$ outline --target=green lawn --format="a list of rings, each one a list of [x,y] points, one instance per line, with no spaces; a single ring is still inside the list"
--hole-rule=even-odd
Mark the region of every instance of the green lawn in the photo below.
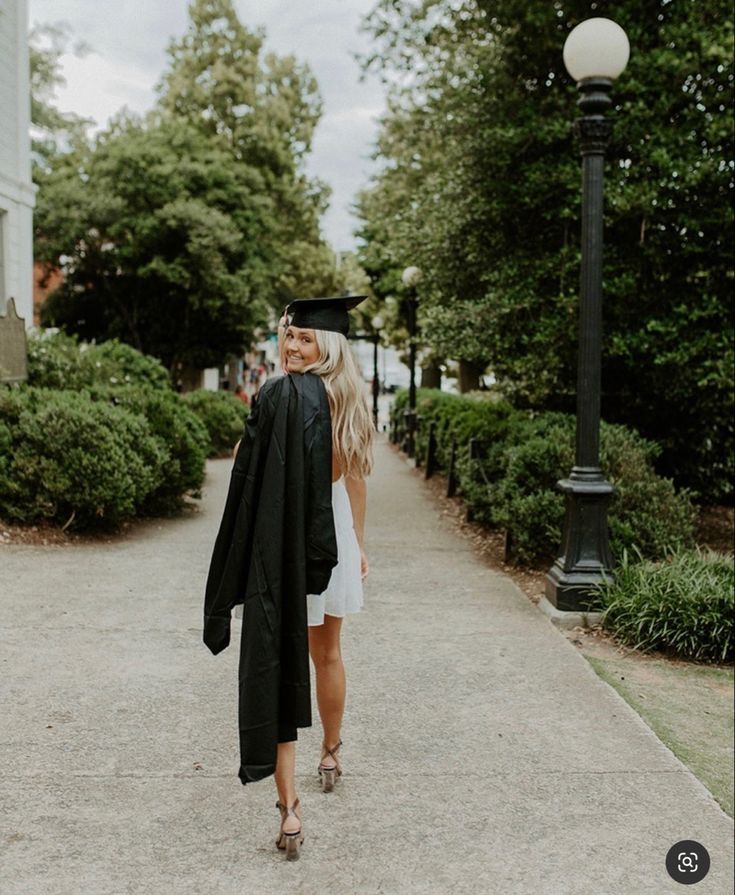
[[[733,748],[734,744],[733,669],[685,663],[674,663],[667,660],[643,657],[634,654],[623,658],[601,658],[582,651],[599,676],[617,690],[620,694],[639,714],[662,741],[695,775],[710,791],[726,813],[733,817]]]

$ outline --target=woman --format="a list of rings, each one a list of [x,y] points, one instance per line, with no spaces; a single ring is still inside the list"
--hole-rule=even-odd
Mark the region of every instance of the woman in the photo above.
[[[346,337],[347,319],[345,300],[336,299],[333,307],[315,313],[315,300],[297,300],[287,308],[279,323],[279,352],[282,368],[289,375],[311,372],[321,377],[328,395],[332,428],[332,499],[339,558],[326,591],[321,594],[307,594],[309,653],[315,669],[317,701],[323,728],[322,752],[318,770],[324,792],[330,792],[343,772],[336,754],[342,742],[340,735],[346,692],[345,672],[340,649],[341,628],[345,614],[360,611],[363,603],[362,584],[370,570],[364,547],[366,488],[365,478],[372,470],[372,449],[374,426],[366,398],[362,378]],[[298,857],[298,848],[303,840],[300,803],[295,790],[295,741],[278,743],[275,778],[279,799],[277,803],[282,820],[276,845],[287,850],[287,858]],[[356,297],[346,304],[353,307],[363,297]]]

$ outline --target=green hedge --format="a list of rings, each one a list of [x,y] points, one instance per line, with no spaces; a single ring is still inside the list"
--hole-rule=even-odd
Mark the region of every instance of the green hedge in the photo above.
[[[231,392],[225,391],[213,391],[199,389],[182,396],[189,409],[196,414],[207,430],[209,438],[208,457],[218,457],[230,455],[238,439],[242,436],[245,422],[249,413],[249,407]]]
[[[169,513],[179,509],[186,494],[199,497],[211,440],[205,426],[182,398],[171,389],[168,375],[161,363],[116,340],[90,345],[60,332],[43,331],[29,334],[29,377],[27,385],[0,387],[0,513],[7,519],[25,521],[46,518],[62,524],[71,520],[76,529],[115,523],[134,514]]]
[[[167,452],[142,415],[102,402],[92,402],[87,394],[45,389],[2,389],[0,393],[0,512],[6,518],[21,521],[32,521],[44,518],[63,524],[72,522],[78,528],[117,523],[124,517],[133,515],[163,483],[166,474]]]
[[[517,424],[513,439],[501,453],[497,480],[489,489],[489,502],[495,509],[493,520],[497,525],[512,532],[514,552],[521,561],[530,562],[537,558],[553,559],[560,547],[564,514],[564,498],[556,486],[557,479],[568,475],[574,463],[575,421],[571,416],[546,427],[542,419]],[[608,516],[610,545],[615,557],[634,546],[646,557],[659,558],[669,550],[694,545],[696,512],[687,493],[676,493],[671,481],[655,474],[651,460],[657,448],[632,430],[619,425],[610,425],[602,421],[600,428],[600,463],[605,475],[615,488],[609,506]]]
[[[570,473],[574,460],[575,421],[572,415],[549,412],[535,415],[515,410],[508,404],[476,392],[468,396],[448,395],[435,390],[419,389],[417,393],[417,412],[423,417],[416,448],[421,457],[425,452],[429,423],[436,419],[437,465],[447,472],[453,437],[459,448],[456,465],[459,491],[480,523],[510,531],[514,559],[524,563],[548,562],[555,557],[560,546],[564,513],[564,498],[555,483]],[[672,482],[657,475],[652,466],[660,448],[628,428],[601,422],[600,455],[602,470],[616,488],[609,509],[610,541],[615,556],[636,546],[644,556],[659,559],[669,550],[693,545],[696,511],[687,492],[675,492]],[[408,396],[406,391],[399,391],[390,411],[400,439]],[[470,461],[468,447],[471,436],[485,441],[481,461]]]
[[[179,395],[172,391],[132,385],[99,385],[85,390],[92,400],[124,408],[145,418],[152,434],[159,442],[167,457],[164,479],[147,500],[142,508],[149,512],[164,513],[176,511],[180,507],[183,495],[189,493],[198,498],[205,473],[205,460],[210,447],[209,437],[205,426]]]
[[[638,556],[638,561],[631,561],[627,551],[623,553],[612,584],[599,588],[603,610],[602,623],[626,644],[645,651],[656,650],[672,651],[681,658],[702,661],[733,662],[733,639],[735,578],[732,557],[709,550],[672,551],[662,562],[656,563]]]
[[[43,517],[64,524],[74,513],[74,527],[87,528],[99,523],[115,523],[133,514],[168,513],[178,510],[186,493],[198,498],[204,475],[209,438],[203,425],[176,393],[138,386],[97,386],[79,391],[58,390],[24,386],[0,389],[0,512],[5,518],[26,521]]]

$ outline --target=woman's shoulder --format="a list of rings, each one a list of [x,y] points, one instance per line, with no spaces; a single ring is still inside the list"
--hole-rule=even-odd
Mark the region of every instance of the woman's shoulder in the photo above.
[[[261,390],[270,390],[282,387],[287,383],[290,374],[275,375],[267,378],[261,387]]]
[[[288,374],[280,376],[274,376],[269,378],[264,382],[259,390],[258,395],[267,398],[271,399],[281,394],[284,388],[288,388]]]

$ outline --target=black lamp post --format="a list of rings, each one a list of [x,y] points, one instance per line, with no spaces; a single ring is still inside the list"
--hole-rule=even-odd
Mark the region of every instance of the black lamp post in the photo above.
[[[408,293],[409,362],[410,373],[409,396],[409,409],[406,413],[407,428],[406,451],[409,457],[413,457],[415,452],[416,410],[416,383],[415,379],[416,357],[417,309],[417,286],[422,276],[422,272],[418,267],[410,266],[402,272],[402,281]]]
[[[569,35],[564,46],[564,65],[577,83],[581,95],[578,103],[584,115],[575,122],[582,153],[582,211],[578,378],[575,464],[568,478],[557,483],[565,495],[566,509],[561,553],[546,575],[546,598],[560,610],[576,611],[594,606],[593,587],[611,578],[613,561],[608,542],[607,507],[614,488],[605,478],[599,465],[600,387],[602,308],[603,167],[605,151],[612,125],[602,114],[611,103],[610,93],[613,81],[625,68],[630,53],[625,31],[609,19],[593,18],[580,23]]]
[[[378,349],[380,338],[380,333],[385,322],[381,316],[377,315],[371,320],[373,331],[372,339],[373,343],[373,382],[372,386],[373,402],[373,413],[375,430],[378,431],[379,400],[380,388],[378,358]]]

